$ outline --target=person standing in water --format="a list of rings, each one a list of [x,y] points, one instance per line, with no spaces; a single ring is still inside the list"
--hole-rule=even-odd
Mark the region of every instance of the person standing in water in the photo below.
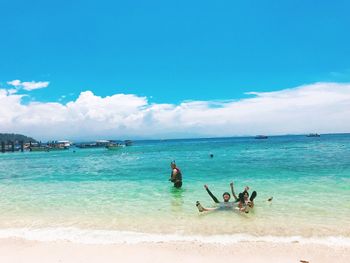
[[[181,171],[176,165],[175,161],[172,161],[170,165],[171,167],[171,175],[169,181],[170,181],[175,184],[174,185],[175,188],[181,188],[182,186],[182,175]]]

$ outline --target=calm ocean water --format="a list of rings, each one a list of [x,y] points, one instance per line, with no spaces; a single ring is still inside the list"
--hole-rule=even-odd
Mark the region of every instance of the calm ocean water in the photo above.
[[[87,239],[118,240],[129,237],[140,238],[140,232],[156,239],[160,236],[190,237],[194,236],[231,238],[245,235],[259,239],[269,237],[282,238],[335,238],[350,240],[350,135],[323,135],[318,138],[308,138],[304,136],[291,136],[271,137],[265,141],[252,138],[232,138],[156,141],[139,141],[133,146],[114,151],[103,149],[74,149],[58,152],[7,153],[0,155],[0,237],[19,236],[44,238],[48,236],[74,240],[79,237]],[[215,206],[203,187],[206,183],[218,199],[229,187],[231,180],[235,183],[236,192],[240,192],[246,184],[258,192],[255,209],[247,215],[232,211],[221,211],[199,214],[195,204],[198,199],[206,207]],[[174,159],[183,172],[184,182],[182,190],[174,189],[168,181],[170,170],[169,164]],[[270,196],[274,197],[272,203],[265,202]],[[210,152],[214,154],[214,158],[209,157]]]

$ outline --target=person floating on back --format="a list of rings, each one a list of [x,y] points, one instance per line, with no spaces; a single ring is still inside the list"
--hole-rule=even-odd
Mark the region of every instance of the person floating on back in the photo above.
[[[178,168],[177,167],[175,161],[172,161],[170,165],[171,167],[171,175],[169,181],[170,181],[175,184],[174,185],[175,188],[181,188],[182,184],[182,174],[180,169]]]
[[[234,201],[230,203],[229,201],[231,197],[229,193],[227,192],[223,193],[223,201],[225,202],[221,202],[212,194],[207,185],[204,185],[204,187],[210,196],[214,201],[216,203],[220,203],[221,205],[220,207],[210,208],[206,208],[201,205],[197,200],[196,204],[197,208],[198,208],[199,212],[209,211],[213,211],[222,208],[231,209],[236,207],[241,211],[247,213],[249,212],[249,208],[253,208],[254,206],[254,200],[257,195],[256,191],[253,191],[253,192],[250,198],[249,199],[249,195],[248,191],[250,187],[246,186],[243,192],[238,195],[238,198],[236,195],[234,191],[233,182],[231,182],[230,185],[231,190],[233,197],[235,200]]]
[[[209,211],[213,211],[219,209],[231,209],[234,207],[232,202],[229,202],[231,197],[231,196],[228,192],[224,192],[222,196],[223,198],[223,202],[220,202],[217,198],[217,197],[212,194],[207,185],[204,185],[204,187],[207,192],[214,202],[220,204],[220,206],[218,207],[210,208],[206,208],[201,205],[199,201],[196,202],[196,205],[199,211],[200,212]],[[236,197],[234,193],[233,194],[233,195],[236,200]]]

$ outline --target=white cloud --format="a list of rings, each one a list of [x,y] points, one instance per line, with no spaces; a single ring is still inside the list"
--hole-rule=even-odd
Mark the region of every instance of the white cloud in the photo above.
[[[11,95],[16,93],[19,91],[16,89],[8,89],[7,91],[9,95]]]
[[[321,133],[344,132],[350,132],[350,84],[330,83],[316,83],[295,88],[282,90],[274,92],[254,92],[254,97],[235,101],[196,101],[184,102],[178,105],[170,104],[152,104],[148,102],[147,98],[129,94],[117,94],[105,97],[96,96],[90,91],[82,92],[77,99],[66,104],[33,102],[26,105],[21,103],[22,95],[12,94],[5,90],[0,90],[0,131],[23,133],[42,139],[52,139],[69,138],[73,139],[114,138],[133,138],[137,137],[156,138],[164,138],[206,136],[219,136],[304,133],[315,132]]]
[[[11,81],[8,81],[7,84],[14,86],[20,86],[21,85],[21,81],[19,80],[15,80]]]
[[[19,80],[15,80],[7,82],[7,84],[14,86],[17,88],[22,88],[25,90],[29,91],[37,89],[45,88],[48,87],[49,83],[48,81],[41,81],[37,82],[33,81],[29,82],[22,82]]]

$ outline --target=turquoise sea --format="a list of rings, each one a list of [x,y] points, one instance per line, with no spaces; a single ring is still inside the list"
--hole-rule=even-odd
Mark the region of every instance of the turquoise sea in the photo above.
[[[350,134],[338,134],[311,138],[303,136],[277,136],[264,140],[249,138],[190,139],[183,140],[135,141],[133,146],[117,150],[72,148],[66,151],[10,153],[0,154],[0,237],[22,237],[30,239],[47,240],[60,239],[87,242],[129,242],[151,240],[190,240],[194,239],[222,241],[243,240],[311,241],[350,244]],[[199,213],[195,205],[197,199],[207,208],[215,205],[202,186],[206,184],[220,200],[223,192],[230,190],[229,184],[233,180],[237,194],[247,185],[258,193],[253,210],[248,215],[234,211],[218,211],[210,213]],[[170,163],[174,159],[182,171],[184,180],[182,190],[174,189],[169,181]],[[274,196],[271,203],[266,201],[270,196]],[[214,154],[214,158],[209,157],[210,153]]]

